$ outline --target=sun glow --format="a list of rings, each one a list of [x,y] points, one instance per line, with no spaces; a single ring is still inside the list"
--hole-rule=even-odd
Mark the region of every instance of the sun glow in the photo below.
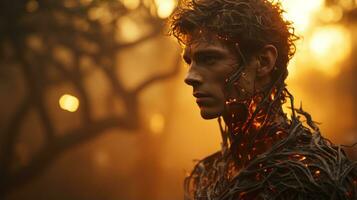
[[[312,53],[313,58],[315,58],[317,65],[314,66],[328,75],[333,76],[337,75],[340,69],[338,64],[347,58],[350,53],[351,49],[351,38],[348,31],[344,28],[340,26],[330,26],[318,28],[313,34],[309,43],[309,47]]]
[[[284,18],[289,20],[293,22],[295,27],[297,31],[301,33],[305,32],[310,25],[313,14],[323,6],[323,0],[282,0],[281,2],[283,7],[286,12],[283,14]]]

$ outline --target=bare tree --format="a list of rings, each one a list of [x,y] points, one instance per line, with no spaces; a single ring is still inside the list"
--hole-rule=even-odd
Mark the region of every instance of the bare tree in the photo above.
[[[1,47],[0,58],[2,67],[12,64],[20,69],[25,82],[27,93],[5,127],[1,127],[0,156],[0,196],[4,196],[13,190],[25,184],[43,172],[61,154],[80,144],[95,138],[106,130],[116,128],[123,130],[136,130],[140,125],[138,97],[140,93],[155,83],[174,76],[178,72],[179,60],[177,59],[169,71],[151,76],[133,89],[126,89],[116,74],[118,63],[113,59],[118,52],[141,44],[146,41],[158,36],[163,32],[163,20],[150,14],[150,8],[141,2],[138,8],[143,13],[143,20],[152,27],[147,34],[131,42],[118,42],[116,34],[118,29],[123,28],[117,21],[131,12],[120,1],[104,0],[84,1],[30,0],[28,1],[1,1],[0,6],[0,43]],[[115,97],[122,100],[125,110],[123,115],[112,114],[100,119],[94,119],[91,101],[84,80],[92,71],[81,68],[81,59],[85,56],[90,57],[94,62],[93,66],[102,72],[109,82]],[[50,87],[63,83],[70,84],[75,90],[81,103],[79,110],[81,125],[64,133],[58,133],[46,105],[46,94]],[[37,151],[25,165],[14,166],[16,157],[14,149],[21,134],[21,127],[31,109],[36,112],[44,129],[45,142],[39,151]],[[73,56],[73,62],[63,62],[55,57],[54,52],[59,46]],[[101,17],[100,12],[110,14]]]

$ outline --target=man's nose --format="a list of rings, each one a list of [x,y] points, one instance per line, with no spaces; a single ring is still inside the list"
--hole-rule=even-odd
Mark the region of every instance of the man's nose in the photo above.
[[[192,67],[191,67],[187,74],[185,79],[184,80],[185,83],[189,85],[194,87],[202,83],[202,76]]]

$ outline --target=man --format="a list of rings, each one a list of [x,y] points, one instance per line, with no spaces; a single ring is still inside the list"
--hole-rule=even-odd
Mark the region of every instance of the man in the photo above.
[[[249,199],[357,199],[357,163],[349,160],[341,149],[322,137],[317,126],[313,122],[310,115],[301,108],[295,109],[292,96],[285,87],[285,80],[288,74],[287,65],[295,51],[294,41],[298,39],[290,22],[283,19],[280,4],[264,0],[187,0],[182,2],[171,17],[170,33],[177,38],[184,49],[183,58],[189,67],[185,83],[193,87],[193,94],[200,109],[201,116],[205,119],[223,118],[226,126],[221,125],[222,139],[222,150],[204,159],[197,164],[191,174],[185,181],[185,199]],[[288,118],[281,108],[287,99],[291,101],[292,117]],[[303,126],[300,117],[305,117],[309,127]]]

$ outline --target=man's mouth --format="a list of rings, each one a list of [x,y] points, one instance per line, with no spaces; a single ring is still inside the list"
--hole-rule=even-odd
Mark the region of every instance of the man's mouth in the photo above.
[[[200,92],[196,92],[192,95],[195,97],[196,97],[196,102],[199,106],[203,106],[208,105],[211,101],[212,103],[213,99],[211,95],[204,93]]]
[[[211,97],[211,95],[201,92],[195,92],[194,91],[193,96],[197,98],[202,98]]]
[[[196,103],[200,105],[206,105],[210,103],[210,101],[211,103],[213,99],[210,97],[203,97],[199,98],[196,98]]]

